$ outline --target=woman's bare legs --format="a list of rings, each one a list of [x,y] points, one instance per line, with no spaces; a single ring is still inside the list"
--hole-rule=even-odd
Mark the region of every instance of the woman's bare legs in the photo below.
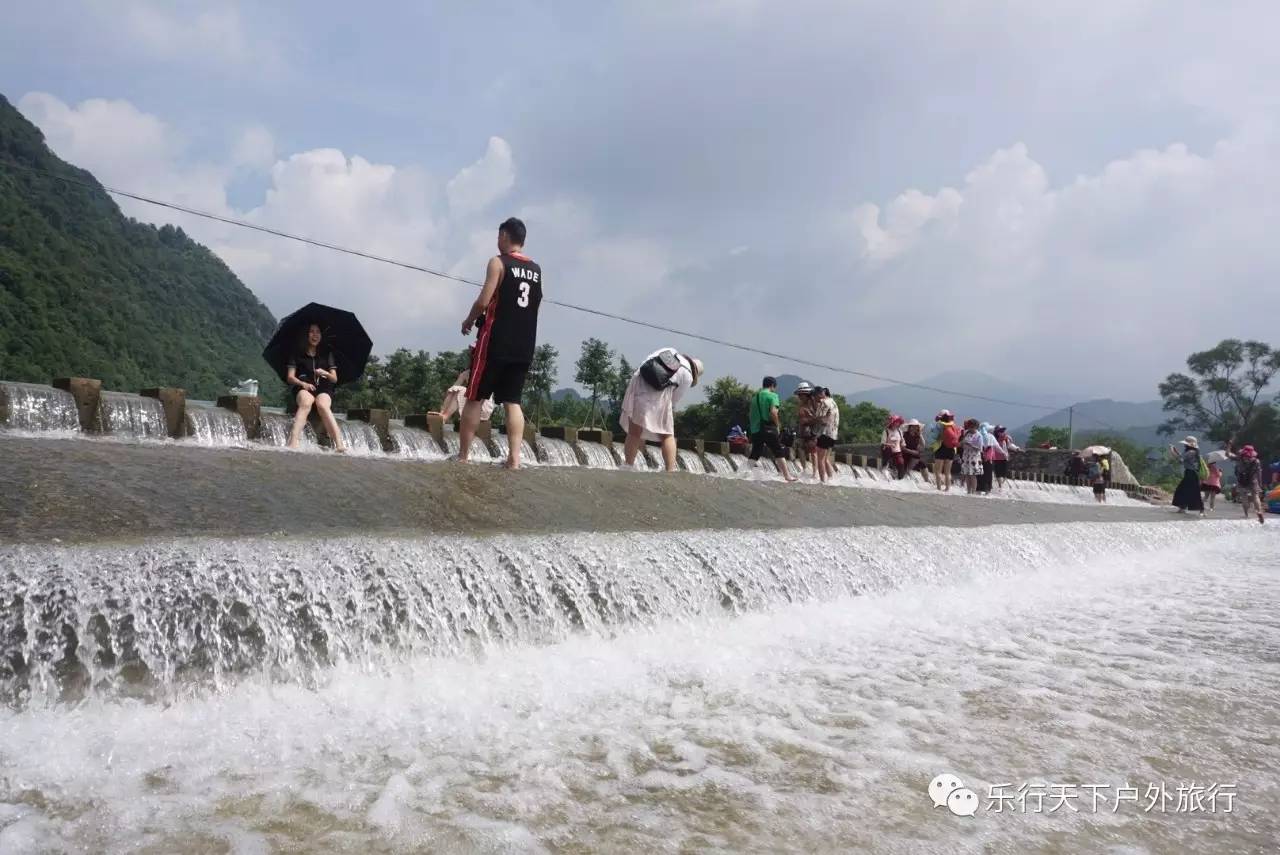
[[[628,422],[628,430],[624,445],[624,462],[627,467],[633,466],[643,444],[643,426],[635,422]]]
[[[295,449],[299,447],[301,436],[315,399],[313,395],[304,389],[298,389],[296,400],[297,408],[291,429],[287,447]]]
[[[315,405],[336,452],[343,453],[347,450],[340,431],[331,409],[332,400],[328,393],[321,393],[315,397]]]
[[[661,450],[666,471],[671,472],[677,471],[677,447],[674,435],[663,435],[661,441]]]

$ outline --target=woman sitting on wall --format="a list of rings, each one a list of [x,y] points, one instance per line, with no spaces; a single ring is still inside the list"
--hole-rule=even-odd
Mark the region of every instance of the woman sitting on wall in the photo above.
[[[326,431],[336,451],[344,454],[346,447],[331,409],[333,393],[338,382],[335,359],[331,351],[321,349],[323,335],[319,324],[311,324],[308,328],[306,339],[299,351],[287,364],[287,382],[291,389],[296,410],[288,444],[288,448],[297,448],[313,404],[318,411]]]

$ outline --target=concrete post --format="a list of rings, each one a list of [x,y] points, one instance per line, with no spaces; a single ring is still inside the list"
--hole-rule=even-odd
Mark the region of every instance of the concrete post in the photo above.
[[[247,437],[251,440],[257,439],[260,434],[260,419],[261,411],[260,398],[256,396],[229,395],[218,397],[216,403],[219,408],[228,409],[239,414],[244,424]]]
[[[579,429],[577,432],[577,439],[581,441],[598,443],[610,447],[613,443],[613,438],[612,434],[599,429]]]
[[[144,397],[158,399],[161,403],[165,413],[167,434],[172,438],[180,438],[186,435],[185,408],[185,391],[179,388],[163,387],[154,387],[141,390],[140,394]]]
[[[52,385],[56,388],[67,391],[74,397],[82,430],[88,432],[101,432],[98,416],[101,393],[101,381],[96,379],[73,377],[54,379]]]
[[[405,417],[405,426],[429,432],[441,448],[445,448],[443,437],[443,429],[444,421],[439,412],[430,412],[422,414],[410,414]]]
[[[390,453],[394,448],[389,431],[389,410],[375,408],[373,409],[352,409],[347,412],[347,419],[354,421],[361,421],[369,424],[374,428],[378,435],[384,451]]]

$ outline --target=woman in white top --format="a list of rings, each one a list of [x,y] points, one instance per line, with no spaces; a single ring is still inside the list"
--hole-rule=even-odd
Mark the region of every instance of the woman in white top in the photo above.
[[[624,453],[626,466],[633,466],[643,443],[647,440],[660,442],[666,471],[675,471],[677,458],[674,431],[674,407],[686,391],[697,383],[703,371],[701,360],[680,353],[673,348],[664,348],[647,357],[633,375],[624,394],[619,421],[626,434]],[[679,365],[662,389],[657,388],[641,375],[646,365],[664,354],[674,356],[673,365]]]

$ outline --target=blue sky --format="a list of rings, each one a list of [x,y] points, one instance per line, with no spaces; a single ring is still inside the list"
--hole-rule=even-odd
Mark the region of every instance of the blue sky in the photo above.
[[[1103,2],[764,2],[760,0],[628,3],[300,3],[24,2],[9,3],[0,37],[0,90],[44,130],[52,148],[110,183],[208,210],[477,277],[492,249],[494,224],[514,212],[529,222],[529,249],[545,266],[554,296],[908,380],[962,367],[1083,396],[1147,398],[1188,353],[1230,336],[1276,340],[1280,250],[1270,233],[1280,214],[1280,61],[1268,38],[1280,20],[1275,3],[1171,4],[1145,0]],[[471,295],[458,286],[181,217],[175,220],[216,250],[277,315],[313,298],[349,305],[364,318],[379,347],[459,348],[457,326]],[[710,376],[813,371],[547,308],[542,333],[561,349],[564,381],[581,337],[595,333],[635,359],[668,342],[702,356]],[[174,217],[131,203],[127,213],[155,221]],[[866,386],[853,378],[817,378],[847,391]]]

